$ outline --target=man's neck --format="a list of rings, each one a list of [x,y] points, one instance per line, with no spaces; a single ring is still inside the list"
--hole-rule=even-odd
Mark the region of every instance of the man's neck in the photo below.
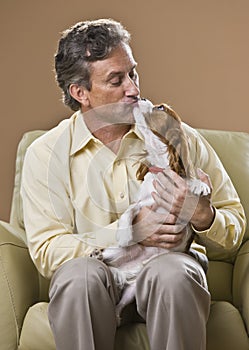
[[[113,152],[117,154],[120,146],[121,141],[124,135],[130,130],[131,126],[130,124],[111,124],[103,121],[97,118],[85,114],[83,117],[86,125],[92,134],[97,138],[106,146],[112,150]]]

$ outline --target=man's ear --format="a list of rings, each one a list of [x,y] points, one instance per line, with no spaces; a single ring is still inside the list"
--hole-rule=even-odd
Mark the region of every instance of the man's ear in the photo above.
[[[78,84],[71,84],[69,87],[69,91],[70,95],[84,107],[88,107],[89,106],[88,91],[85,87],[77,85]]]

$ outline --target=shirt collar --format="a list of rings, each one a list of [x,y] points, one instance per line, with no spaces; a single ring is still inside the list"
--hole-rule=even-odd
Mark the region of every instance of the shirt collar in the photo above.
[[[71,118],[72,118],[72,143],[71,147],[70,156],[74,155],[76,153],[80,150],[84,148],[90,141],[99,142],[97,143],[101,142],[96,138],[93,135],[87,127],[84,121],[83,115],[81,111],[77,111]],[[142,140],[144,140],[143,136],[139,130],[138,129],[137,125],[136,124],[131,127],[131,128],[124,137],[131,137],[132,133],[136,137]]]
[[[84,121],[83,115],[80,110],[71,117],[73,119],[72,124],[72,142],[70,154],[71,156],[83,148],[92,140],[96,140],[96,138],[95,138],[87,127]]]

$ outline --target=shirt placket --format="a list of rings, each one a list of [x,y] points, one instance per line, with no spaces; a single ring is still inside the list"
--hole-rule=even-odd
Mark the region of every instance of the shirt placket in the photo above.
[[[117,214],[119,215],[123,213],[127,208],[129,204],[128,183],[126,165],[124,160],[118,159],[114,162],[113,167],[113,181],[114,197],[116,208]]]

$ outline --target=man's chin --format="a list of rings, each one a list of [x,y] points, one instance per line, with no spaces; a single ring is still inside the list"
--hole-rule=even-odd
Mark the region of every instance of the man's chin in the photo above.
[[[122,123],[129,124],[134,124],[133,110],[137,104],[137,103],[118,102],[120,103],[115,103],[101,106],[93,109],[90,111],[85,113],[94,113],[95,116],[99,119],[100,119],[104,122],[111,124],[124,124]]]

